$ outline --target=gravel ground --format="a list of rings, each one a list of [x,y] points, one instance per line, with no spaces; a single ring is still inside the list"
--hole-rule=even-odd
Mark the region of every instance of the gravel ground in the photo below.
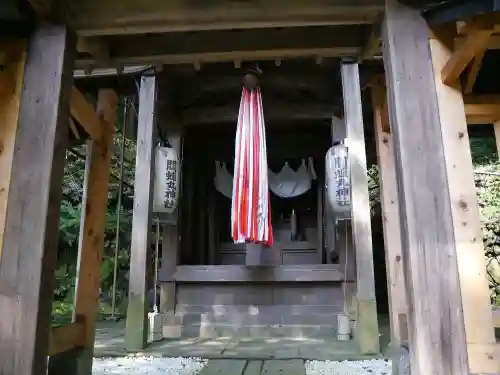
[[[340,362],[336,361],[306,361],[305,366],[307,375],[363,375],[367,374],[372,375],[390,375],[392,372],[392,366],[390,361],[382,360],[364,360],[362,361],[344,361]]]
[[[208,361],[200,358],[171,358],[133,357],[126,357],[122,358],[104,358],[94,359],[92,375],[128,375],[133,374],[141,375],[145,374],[152,375],[164,374],[173,375],[194,375],[201,371]]]
[[[128,375],[133,374],[141,375],[145,374],[152,375],[166,374],[173,375],[195,375],[201,371],[208,361],[200,358],[164,358],[142,357],[126,357],[124,358],[100,358],[94,360],[93,375]],[[305,361],[306,375],[391,375],[391,362],[383,360],[367,360],[363,361]]]

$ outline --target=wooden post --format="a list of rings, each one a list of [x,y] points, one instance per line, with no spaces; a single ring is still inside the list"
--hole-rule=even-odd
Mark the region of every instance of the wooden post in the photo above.
[[[64,27],[45,24],[36,27],[30,38],[24,76],[18,126],[13,157],[11,179],[0,269],[0,373],[22,375],[46,373],[51,323],[51,309],[54,285],[54,270],[56,263],[58,241],[61,187],[64,168],[64,152],[67,136],[69,113],[69,96],[72,84],[74,55],[76,43],[74,36]]]
[[[148,309],[147,288],[147,272],[151,249],[151,228],[155,159],[154,154],[156,127],[155,114],[157,90],[157,79],[153,76],[141,77],[139,101],[138,128],[137,143],[134,204],[132,228],[130,268],[128,303],[126,325],[126,347],[131,350],[139,350],[144,349],[147,343],[147,329],[148,325],[147,316]]]
[[[444,151],[446,171],[451,203],[451,210],[458,265],[470,371],[475,374],[484,373],[500,373],[500,358],[495,358],[495,338],[490,300],[489,287],[487,278],[479,210],[477,202],[472,162],[463,97],[459,85],[448,86],[441,81],[439,73],[452,55],[451,51],[439,40],[432,38],[430,44],[433,65],[435,76],[435,81]]]
[[[108,199],[110,162],[113,151],[118,97],[112,89],[100,90],[98,95],[97,110],[105,121],[101,127],[100,138],[88,142],[84,195],[82,201],[82,217],[79,243],[78,262],[74,310],[74,321],[84,323],[84,334],[77,344],[83,350],[79,353],[76,366],[69,365],[67,360],[63,367],[70,366],[75,369],[78,374],[91,374],[96,324],[96,317],[99,312],[100,270],[104,247],[104,240]],[[56,373],[62,371],[61,367],[51,364],[50,368]],[[67,369],[66,374],[71,375]]]
[[[351,215],[353,238],[356,256],[357,282],[357,312],[356,335],[362,353],[378,353],[380,349],[375,290],[373,262],[373,253],[371,233],[371,223],[368,190],[367,166],[362,113],[362,103],[358,64],[354,63],[343,63],[341,69],[345,118],[347,134],[347,142],[351,175]]]
[[[500,120],[498,121],[497,121],[493,124],[494,128],[495,139],[496,143],[497,155],[500,160]]]
[[[160,311],[166,315],[173,314],[175,306],[175,283],[173,276],[177,268],[179,253],[179,222],[180,202],[178,202],[178,206],[172,214],[168,214],[167,223],[163,229],[162,240],[162,256],[161,277],[162,281],[160,289]],[[170,112],[165,115],[167,120],[166,127],[167,137],[172,148],[177,152],[179,159],[179,166],[182,175],[182,127],[180,122]],[[179,187],[182,193],[182,176],[179,183]]]
[[[385,20],[382,28],[384,61],[386,76],[391,130],[394,135],[394,145],[399,198],[403,258],[407,295],[411,372],[418,374],[464,375],[469,374],[456,252],[439,112],[428,38],[428,26],[418,10],[400,4],[393,0],[386,0]]]
[[[12,162],[14,151],[15,138],[18,126],[19,111],[24,74],[24,70],[26,57],[26,43],[22,42],[17,42],[8,46],[3,73],[7,82],[0,82],[0,85],[5,85],[12,90],[1,90],[0,93],[0,191],[0,259],[1,256],[9,190],[11,181],[11,176]],[[8,83],[12,80],[12,86]]]
[[[406,293],[404,282],[403,266],[401,246],[401,235],[399,217],[399,205],[397,193],[397,183],[395,173],[395,160],[393,142],[393,136],[390,132],[387,120],[386,94],[382,76],[372,87],[372,100],[374,117],[376,150],[377,154],[380,180],[380,192],[383,221],[383,228],[388,292],[391,335],[391,346],[398,349],[402,343],[402,335],[400,331],[399,314],[407,314]]]

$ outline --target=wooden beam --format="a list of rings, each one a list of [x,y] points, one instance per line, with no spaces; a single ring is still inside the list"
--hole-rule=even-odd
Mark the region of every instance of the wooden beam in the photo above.
[[[462,301],[470,372],[474,374],[485,373],[498,373],[500,369],[500,358],[495,358],[495,337],[493,327],[489,288],[487,277],[479,209],[476,196],[476,191],[466,119],[462,94],[459,88],[451,87],[443,84],[439,79],[439,73],[452,54],[450,50],[437,39],[430,39],[430,45],[434,72],[438,72],[435,81],[444,152],[446,172],[451,204],[451,210]]]
[[[326,58],[347,57],[359,54],[360,48],[357,46],[342,47],[287,49],[254,50],[248,51],[234,51],[214,52],[186,54],[159,54],[131,56],[114,57],[107,62],[101,62],[94,59],[79,59],[76,64],[77,68],[84,68],[90,65],[97,68],[116,67],[116,65],[154,64],[177,65],[185,64],[206,63],[229,62],[236,60],[246,61],[251,60],[271,61],[276,59],[280,59],[284,60],[294,58],[315,58],[319,56]]]
[[[90,136],[93,139],[101,139],[103,130],[107,126],[106,122],[97,115],[93,106],[89,103],[81,92],[75,87],[73,87],[71,92],[70,103],[70,107],[71,115],[83,128]]]
[[[337,0],[333,3],[327,0],[277,0],[270,2],[258,2],[246,3],[230,1],[200,2],[195,7],[185,1],[172,1],[144,0],[140,2],[134,1],[122,1],[118,7],[116,0],[103,0],[98,3],[92,1],[72,0],[70,5],[71,11],[67,22],[82,36],[176,32],[203,30],[229,30],[265,28],[278,28],[298,26],[315,26],[357,24],[370,24],[383,9],[379,1],[365,1]]]
[[[382,32],[384,62],[388,93],[390,123],[394,139],[396,175],[398,186],[404,272],[407,291],[409,340],[411,373],[422,374],[469,374],[456,250],[440,122],[433,69],[429,46],[429,28],[418,10],[401,4],[394,0],[386,0],[385,20]]]
[[[83,322],[74,322],[67,325],[61,327],[53,328],[50,335],[48,355],[51,356],[68,351],[80,345],[83,336],[85,328]]]
[[[294,120],[322,120],[320,119],[330,120],[334,114],[336,108],[331,104],[296,104],[298,105],[279,103],[267,103],[264,112],[266,122]],[[213,124],[230,122],[235,124],[238,114],[238,106],[236,104],[221,107],[193,108],[185,111],[182,115],[182,122],[186,125],[194,125]]]
[[[85,323],[85,329],[84,334],[79,344],[84,350],[77,362],[78,373],[91,373],[96,324],[96,317],[99,312],[100,278],[100,272],[101,262],[104,251],[104,239],[107,211],[111,157],[114,151],[114,126],[108,126],[103,129],[101,138],[88,143],[90,147],[87,151],[87,163],[82,208],[82,215],[78,259],[78,270],[75,293],[74,314],[76,321],[81,321]],[[97,110],[108,124],[116,124],[118,98],[115,92],[109,89],[101,89],[98,94]]]
[[[0,260],[1,258],[4,232],[12,170],[13,159],[18,122],[22,88],[24,75],[24,69],[26,58],[26,42],[17,42],[8,53],[3,72],[8,78],[8,86],[12,80],[14,84],[13,89],[6,90],[0,93],[0,197]],[[1,87],[5,82],[0,82]]]
[[[139,98],[139,104],[135,188],[132,228],[130,267],[128,304],[127,312],[125,344],[129,350],[141,350],[147,345],[147,287],[147,270],[149,266],[151,247],[151,233],[150,228],[152,216],[152,207],[155,160],[154,154],[156,126],[156,120],[155,116],[157,91],[157,78],[153,76],[142,77]]]
[[[492,34],[494,35],[491,35],[487,42],[485,47],[483,48],[486,50],[499,50],[500,48],[500,35],[496,34]],[[462,47],[467,39],[465,36],[459,36],[454,39],[454,43],[455,49],[458,49]]]
[[[393,135],[385,130],[389,128],[389,124],[383,124],[388,118],[386,103],[386,92],[382,76],[372,86],[372,102],[374,113],[375,139],[380,181],[380,195],[382,212],[385,256],[387,275],[387,284],[391,333],[391,347],[399,348],[407,334],[400,331],[399,316],[408,314],[406,299],[406,290],[404,282],[404,274],[401,243],[401,233],[397,182],[395,172],[395,160]]]
[[[344,114],[346,123],[351,177],[351,214],[353,237],[356,255],[357,287],[357,312],[356,335],[360,349],[362,353],[378,353],[380,349],[375,290],[371,225],[368,189],[367,167],[362,112],[362,103],[358,64],[344,64],[341,67],[342,84],[344,103]]]
[[[472,91],[476,81],[478,75],[481,68],[484,56],[486,49],[481,49],[474,58],[472,64],[468,73],[464,91],[465,94],[470,94]]]
[[[46,24],[39,24],[30,38],[25,69],[16,142],[14,151],[12,173],[0,271],[0,284],[13,286],[14,295],[0,294],[0,313],[2,317],[0,328],[0,374],[46,374],[51,320],[51,313],[59,229],[59,218],[62,178],[64,170],[64,150],[67,137],[69,113],[69,97],[72,84],[74,55],[76,42],[74,37],[65,27]]]
[[[444,66],[441,72],[441,77],[443,82],[448,85],[456,83],[462,73],[476,55],[486,48],[489,39],[493,31],[493,27],[478,27],[478,28],[471,30],[463,44],[456,50],[453,53],[450,58]]]
[[[98,61],[106,61],[110,59],[109,47],[107,45],[103,40],[99,38],[79,37],[77,41],[77,51],[81,53],[87,53],[91,55]]]

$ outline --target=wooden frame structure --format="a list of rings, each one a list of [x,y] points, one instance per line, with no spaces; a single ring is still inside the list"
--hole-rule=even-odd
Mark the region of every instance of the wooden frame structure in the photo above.
[[[17,41],[1,49],[4,68],[0,75],[0,172],[0,346],[0,374],[45,374],[49,354],[49,373],[90,373],[99,293],[99,269],[104,246],[103,238],[117,101],[117,93],[110,89],[99,90],[97,111],[73,84],[73,68],[96,69],[119,65],[143,63],[152,65],[189,64],[199,69],[204,62],[233,62],[236,67],[244,59],[280,61],[292,57],[314,57],[319,65],[325,57],[348,57],[359,61],[379,55],[377,32],[366,38],[340,39],[314,38],[314,44],[269,38],[273,42],[253,43],[251,37],[266,35],[266,28],[285,28],[269,32],[276,35],[319,35],[315,27],[345,27],[375,24],[382,15],[381,34],[385,79],[378,74],[371,84],[377,154],[381,175],[381,191],[390,306],[391,338],[394,345],[409,344],[412,371],[419,374],[444,374],[495,373],[500,371],[493,326],[498,324],[498,313],[493,316],[489,301],[467,129],[467,125],[492,123],[500,146],[500,96],[471,94],[486,51],[495,47],[499,21],[489,15],[458,24],[452,31],[429,27],[421,12],[395,0],[351,2],[340,0],[334,5],[324,0],[286,2],[286,13],[282,1],[257,7],[238,5],[230,12],[223,6],[213,6],[206,11],[189,8],[188,2],[128,1],[115,13],[115,0],[103,0],[99,6],[90,1],[69,1],[70,13],[56,7],[50,0],[30,1],[41,17],[62,19],[67,26],[37,25],[27,43]],[[350,141],[353,194],[353,239],[357,258],[356,333],[362,353],[377,353],[379,347],[367,185],[361,86],[357,63],[344,61],[341,66],[345,123]],[[86,176],[74,323],[50,330],[50,309],[57,244],[62,173],[68,126],[76,121],[90,137]],[[132,239],[130,292],[126,336],[129,349],[140,350],[146,345],[147,299],[146,266],[149,252],[155,132],[157,121],[157,77],[149,75],[141,77],[135,199]],[[174,41],[169,51],[161,51],[161,33],[195,31],[195,35],[178,35],[192,42],[186,51]],[[165,250],[176,263],[178,232],[166,230]],[[140,33],[153,33],[137,51],[124,48]],[[162,304],[166,310],[172,309],[172,284],[162,290]],[[248,39],[238,46],[235,36],[219,31],[237,27]],[[209,35],[209,47],[204,46],[202,36]],[[192,114],[194,122],[207,114]],[[115,55],[108,53],[113,42]]]

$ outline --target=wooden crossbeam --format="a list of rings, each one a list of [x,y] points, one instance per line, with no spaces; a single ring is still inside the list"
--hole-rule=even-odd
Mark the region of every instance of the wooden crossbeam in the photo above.
[[[80,52],[87,53],[93,56],[96,60],[100,61],[104,61],[109,60],[110,56],[109,49],[105,42],[99,38],[79,37],[77,41],[77,51]]]
[[[493,123],[500,119],[500,95],[465,95],[464,97],[465,111],[468,125],[485,124]]]
[[[466,39],[460,47],[455,50],[441,71],[441,77],[444,83],[448,85],[454,84],[459,78],[473,58],[485,48],[493,31],[492,27],[479,27],[471,30]]]
[[[466,94],[470,94],[472,91],[476,81],[478,75],[482,65],[483,60],[486,50],[484,47],[483,49],[478,52],[473,61],[469,71],[467,75],[467,78],[464,90],[465,95]]]
[[[75,87],[73,87],[71,92],[70,103],[70,110],[71,116],[75,118],[76,120],[84,129],[88,133],[92,139],[100,139],[103,133],[103,128],[109,126],[108,122],[98,116],[93,106],[87,101],[82,93]]]
[[[49,343],[49,356],[65,352],[79,346],[83,336],[85,328],[83,322],[74,322],[67,325],[61,327],[53,328],[51,332]]]

